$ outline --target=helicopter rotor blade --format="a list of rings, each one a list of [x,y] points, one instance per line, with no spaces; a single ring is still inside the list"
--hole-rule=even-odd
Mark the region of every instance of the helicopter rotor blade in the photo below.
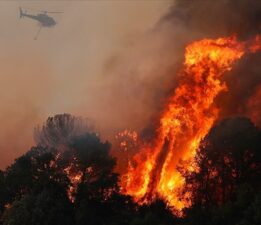
[[[27,10],[36,12],[49,13],[64,13],[60,11],[52,11],[42,10],[38,10],[30,8],[26,8],[23,10]]]
[[[41,11],[39,12],[48,13],[62,13],[64,12],[56,11]]]

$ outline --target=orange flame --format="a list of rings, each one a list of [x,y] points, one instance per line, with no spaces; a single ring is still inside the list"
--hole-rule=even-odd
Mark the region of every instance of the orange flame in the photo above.
[[[165,200],[169,206],[173,207],[176,211],[181,212],[184,207],[188,207],[191,203],[189,194],[181,196],[180,192],[184,186],[185,180],[178,171],[177,167],[180,161],[193,160],[200,142],[209,131],[215,121],[218,117],[219,110],[214,101],[217,95],[221,92],[227,90],[226,84],[222,81],[222,77],[226,71],[231,70],[233,64],[238,60],[247,52],[251,53],[260,50],[261,44],[259,35],[253,40],[246,42],[241,42],[237,41],[236,36],[226,38],[220,38],[215,40],[205,39],[192,43],[186,47],[184,64],[179,76],[179,84],[172,94],[169,98],[160,118],[160,125],[157,130],[157,134],[155,139],[143,146],[130,163],[127,174],[123,175],[121,181],[122,192],[132,196],[138,203],[147,203],[157,198],[161,198]],[[189,171],[197,169],[191,164],[183,164],[184,169]]]
[[[78,184],[80,183],[83,176],[83,172],[77,168],[77,164],[75,163],[75,159],[73,159],[73,161],[69,166],[64,169],[65,174],[66,174],[70,181],[70,186],[68,187],[67,194],[72,203],[73,201],[74,203],[75,198],[74,196],[76,192]]]

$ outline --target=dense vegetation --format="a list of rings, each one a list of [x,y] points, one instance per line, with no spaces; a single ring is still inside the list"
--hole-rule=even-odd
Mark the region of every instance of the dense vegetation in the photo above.
[[[102,142],[89,126],[80,126],[77,118],[65,114],[49,118],[42,128],[38,128],[36,133],[38,145],[19,158],[5,170],[0,172],[0,224],[7,225],[123,225],[208,225],[261,225],[261,194],[260,187],[261,131],[248,118],[232,118],[223,120],[215,126],[201,143],[196,159],[199,171],[191,173],[186,173],[181,170],[187,181],[186,191],[191,193],[193,202],[192,206],[184,211],[184,218],[176,218],[163,201],[157,200],[149,205],[139,206],[128,196],[121,195],[119,191],[118,176],[114,171],[116,161],[110,154],[110,143]],[[74,180],[71,175],[79,178]]]

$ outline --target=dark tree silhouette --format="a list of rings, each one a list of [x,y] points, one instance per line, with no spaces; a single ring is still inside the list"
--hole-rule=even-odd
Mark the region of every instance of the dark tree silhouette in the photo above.
[[[63,224],[72,224],[73,216],[73,209],[66,192],[70,183],[69,180],[62,170],[57,169],[54,165],[55,159],[55,150],[39,147],[34,147],[27,153],[16,160],[5,172],[5,182],[8,195],[7,202],[8,204],[2,216],[3,224],[17,224],[21,225],[46,224],[59,224],[58,221],[63,221]]]
[[[87,220],[89,225],[93,224],[97,225],[102,224],[114,224],[118,221],[119,224],[128,224],[128,219],[134,208],[130,198],[123,196],[119,194],[118,177],[113,171],[115,164],[115,159],[109,155],[110,145],[108,142],[102,143],[97,135],[93,134],[85,134],[74,139],[71,146],[72,150],[70,152],[74,156],[69,158],[78,159],[74,162],[82,173],[81,183],[79,183],[75,197],[75,217],[77,225],[85,225]]]
[[[247,118],[238,117],[223,120],[213,128],[202,142],[196,156],[196,162],[200,169],[199,173],[195,172],[186,176],[188,187],[193,188],[194,198],[194,202],[203,205],[224,203],[225,202],[232,199],[238,185],[246,183],[256,188],[260,187],[261,163],[261,131]]]
[[[5,175],[4,171],[1,171],[0,169],[0,216],[1,214],[1,213],[4,209],[8,199],[8,195],[5,179]]]
[[[261,131],[249,119],[242,117],[236,117],[223,120],[213,128],[202,142],[196,156],[196,162],[199,168],[199,172],[195,172],[188,174],[184,174],[187,181],[187,187],[186,191],[190,191],[193,199],[193,206],[186,211],[187,216],[185,220],[189,224],[198,224],[202,225],[207,224],[217,225],[222,224],[260,224],[260,212],[261,208],[260,201],[260,191],[261,159],[260,155],[261,151]]]
[[[4,202],[9,204],[7,208],[3,206],[4,212],[2,218],[3,224],[25,225],[42,224],[116,224],[128,224],[134,212],[135,206],[130,197],[121,195],[119,191],[118,180],[118,175],[113,172],[116,162],[110,154],[111,145],[107,142],[102,142],[97,134],[86,131],[86,125],[83,129],[79,129],[81,120],[66,114],[62,114],[48,119],[39,134],[40,140],[37,144],[43,144],[33,148],[28,152],[19,158],[4,172],[3,181],[6,185],[8,192],[8,199]]]
[[[37,194],[32,194],[23,196],[22,198],[13,202],[12,206],[5,211],[3,215],[3,225],[36,225],[34,224],[43,225],[55,225],[59,224],[68,225],[72,225],[74,221],[73,220],[73,208],[64,192],[58,189],[43,189],[43,191]]]
[[[67,177],[62,170],[56,169],[54,165],[55,159],[55,150],[50,150],[46,148],[38,147],[33,147],[30,151],[16,160],[14,164],[7,168],[5,172],[5,182],[8,190],[9,196],[9,201],[19,198],[27,194],[34,192],[38,192],[45,188],[56,186],[60,186],[65,189],[69,186],[69,181]]]
[[[177,223],[178,219],[174,217],[170,207],[168,207],[164,201],[160,200],[155,200],[155,201],[148,205],[144,205],[140,207],[139,208],[137,213],[133,219],[131,220],[130,225],[173,225]]]

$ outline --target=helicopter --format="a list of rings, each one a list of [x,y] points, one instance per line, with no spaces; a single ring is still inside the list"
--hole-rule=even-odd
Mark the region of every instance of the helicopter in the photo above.
[[[52,17],[47,14],[56,13],[64,13],[62,12],[58,12],[42,11],[38,11],[41,12],[36,15],[28,14],[27,14],[26,10],[22,11],[24,10],[20,7],[19,6],[20,18],[26,17],[30,18],[39,22],[39,29],[36,34],[34,39],[36,40],[38,37],[42,28],[45,27],[53,27],[58,23]]]

